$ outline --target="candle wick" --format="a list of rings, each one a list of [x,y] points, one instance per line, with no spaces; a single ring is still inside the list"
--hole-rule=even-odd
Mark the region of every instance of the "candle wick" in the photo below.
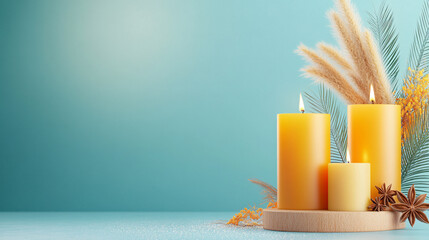
[[[304,110],[301,110],[301,113],[304,113]]]
[[[375,104],[375,101],[373,100],[370,101],[372,102],[370,103]]]

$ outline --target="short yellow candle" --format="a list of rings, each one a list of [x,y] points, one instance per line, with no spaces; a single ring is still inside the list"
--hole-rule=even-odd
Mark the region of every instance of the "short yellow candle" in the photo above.
[[[366,163],[330,163],[328,166],[328,210],[333,211],[366,211],[369,204],[370,198],[370,164]]]
[[[279,209],[302,210],[318,210],[327,209],[328,205],[327,174],[327,167],[330,160],[330,114],[314,114],[298,113],[296,114],[278,114],[277,118],[278,130],[278,195],[277,200]]]
[[[374,186],[381,186],[384,182],[387,185],[392,184],[392,189],[397,190],[401,190],[401,110],[399,105],[381,104],[361,104],[357,105],[348,105],[348,148],[350,151],[351,161],[354,163],[371,163],[371,198],[378,196],[378,192]]]

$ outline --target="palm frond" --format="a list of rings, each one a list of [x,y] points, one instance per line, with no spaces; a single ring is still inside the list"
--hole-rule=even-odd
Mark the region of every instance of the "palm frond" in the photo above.
[[[327,88],[322,84],[320,84],[319,89],[317,93],[304,93],[307,99],[311,110],[318,113],[326,113],[331,115],[331,162],[346,162],[347,140],[347,117],[345,113],[341,111],[340,104],[332,91]]]
[[[422,115],[414,120],[406,134],[406,138],[402,145],[401,169],[402,175],[402,189],[408,189],[413,183],[415,186],[417,194],[423,194],[429,191],[429,114],[428,109],[425,109]],[[429,1],[426,1],[423,6],[421,15],[415,33],[414,39],[412,44],[407,66],[415,72],[429,68]],[[413,74],[413,71],[407,71],[406,77]],[[400,94],[403,95],[402,90]]]
[[[423,194],[429,192],[429,111],[425,110],[421,116],[416,118],[406,134],[406,140],[402,143],[401,169],[402,189],[409,189],[414,184],[418,194]]]
[[[416,71],[421,71],[419,70],[426,69],[429,65],[429,61],[428,63],[429,57],[429,1],[426,1],[423,6],[422,11],[417,27],[412,45],[410,54],[407,66]]]
[[[263,188],[262,194],[265,195],[263,199],[264,199],[264,202],[273,202],[271,203],[277,202],[277,189],[271,185],[260,180],[256,179],[249,179],[249,181]]]
[[[400,53],[399,55],[398,34],[394,22],[393,12],[387,4],[384,1],[380,6],[378,10],[373,10],[375,11],[369,14],[369,19],[368,21],[371,29],[378,44],[378,47],[381,52],[383,63],[385,67],[387,76],[391,83],[392,87],[395,92],[398,92],[399,82],[397,77],[399,72],[399,61]]]

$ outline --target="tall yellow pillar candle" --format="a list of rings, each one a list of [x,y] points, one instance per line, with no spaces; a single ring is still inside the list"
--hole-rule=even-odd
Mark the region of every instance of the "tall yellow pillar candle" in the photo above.
[[[296,114],[278,114],[277,118],[278,138],[278,193],[277,200],[279,209],[302,210],[310,210],[327,209],[328,205],[327,172],[327,167],[330,160],[330,114],[316,114],[298,113]]]
[[[328,210],[333,211],[366,211],[370,200],[370,163],[330,163],[328,166]]]
[[[357,105],[348,105],[348,147],[352,162],[371,163],[371,198],[378,196],[378,193],[374,186],[380,186],[385,182],[387,185],[392,184],[392,189],[401,191],[401,110],[399,105],[379,104],[361,104]]]

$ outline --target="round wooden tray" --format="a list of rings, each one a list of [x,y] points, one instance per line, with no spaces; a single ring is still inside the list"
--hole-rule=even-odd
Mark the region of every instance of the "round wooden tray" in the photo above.
[[[377,231],[392,230],[405,228],[405,223],[399,223],[400,213],[390,211],[374,212],[370,211],[362,212],[331,211],[323,210],[290,210],[264,209],[263,214],[263,228],[269,230],[297,232],[356,232]]]

